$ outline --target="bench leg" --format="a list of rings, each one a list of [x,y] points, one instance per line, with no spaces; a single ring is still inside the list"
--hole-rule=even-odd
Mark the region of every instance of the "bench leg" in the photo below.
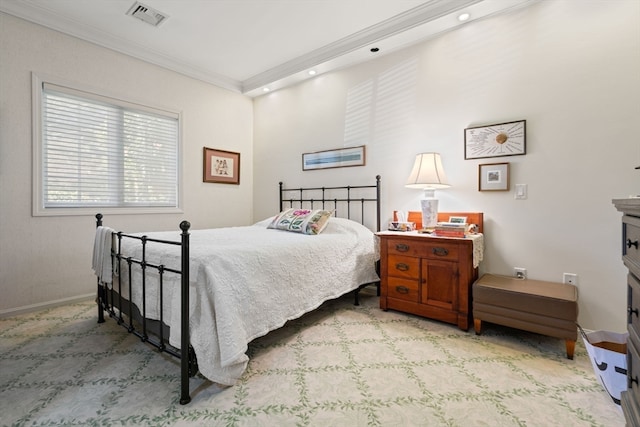
[[[575,347],[576,341],[574,340],[566,340],[566,346],[567,358],[573,360]]]
[[[474,318],[474,328],[476,335],[480,335],[481,333],[482,324],[482,320]]]

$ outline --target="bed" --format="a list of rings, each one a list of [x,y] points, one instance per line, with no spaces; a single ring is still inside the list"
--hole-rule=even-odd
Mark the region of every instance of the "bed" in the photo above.
[[[98,322],[104,322],[105,312],[128,330],[156,347],[181,359],[181,381],[180,404],[190,402],[189,378],[199,372],[211,381],[231,386],[240,378],[248,363],[247,349],[249,342],[316,308],[324,302],[353,291],[357,305],[359,290],[371,284],[379,285],[378,269],[379,251],[374,231],[380,231],[380,177],[376,176],[375,185],[334,187],[286,188],[279,183],[280,213],[249,226],[199,230],[192,230],[187,220],[180,223],[180,231],[133,233],[116,232],[103,224],[103,216],[98,213],[94,250],[94,270],[98,276]],[[302,223],[306,232],[290,232]],[[326,222],[308,220],[312,218],[325,217]],[[289,219],[307,218],[306,223]]]

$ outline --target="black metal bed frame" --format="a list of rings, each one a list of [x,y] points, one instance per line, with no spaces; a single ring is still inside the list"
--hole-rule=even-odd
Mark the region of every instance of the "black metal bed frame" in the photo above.
[[[180,404],[188,404],[191,400],[189,389],[189,378],[194,376],[198,371],[196,355],[190,343],[189,316],[184,314],[189,312],[189,271],[190,223],[183,220],[180,224],[181,236],[180,241],[161,240],[137,235],[126,234],[120,231],[114,233],[116,240],[115,247],[111,248],[112,271],[122,272],[121,266],[124,261],[128,267],[128,300],[122,299],[122,281],[118,279],[117,290],[113,279],[111,289],[98,279],[97,288],[98,323],[105,323],[104,311],[127,330],[158,349],[180,359],[181,369]],[[347,213],[345,217],[352,220],[351,203],[360,203],[360,222],[364,225],[365,215],[364,203],[376,202],[376,231],[380,231],[380,175],[377,175],[375,185],[359,186],[330,187],[284,188],[282,182],[279,183],[280,212],[284,209],[284,204],[288,202],[290,207],[298,202],[302,208],[306,202],[313,208],[315,203],[321,203],[323,209],[327,209],[326,204],[333,204],[334,211],[338,210],[339,203],[346,204]],[[181,346],[179,350],[167,345],[163,309],[163,278],[166,273],[181,275]],[[180,246],[181,250],[181,269],[177,270],[147,260],[146,245],[150,242]],[[160,317],[158,321],[148,320],[146,314],[146,270],[149,268],[157,270],[159,279]],[[135,306],[132,302],[132,265],[140,266],[142,279],[142,307]],[[139,240],[142,248],[141,260],[122,254],[122,239]],[[370,191],[366,189],[375,189],[375,198],[352,197],[352,191]],[[339,198],[325,198],[326,191],[333,193],[337,191],[345,191],[346,195]],[[103,225],[103,215],[99,213],[95,215],[97,228]],[[358,291],[371,284],[364,284],[355,290],[355,305],[359,304]],[[318,199],[306,194],[319,191],[321,195]],[[284,194],[293,192],[299,195],[285,198]],[[134,325],[134,319],[139,319],[140,329]],[[156,340],[148,334],[151,330],[153,335],[158,335]],[[378,296],[381,287],[377,281]]]
[[[380,231],[380,222],[381,218],[380,203],[380,184],[381,176],[377,175],[375,185],[352,186],[334,187],[313,187],[285,189],[282,182],[279,183],[280,193],[280,211],[284,210],[284,203],[288,201],[289,207],[293,207],[293,203],[299,203],[301,208],[304,207],[304,203],[309,203],[311,209],[313,209],[315,203],[321,203],[323,209],[327,209],[326,203],[332,203],[335,211],[335,216],[338,216],[338,202],[346,202],[347,214],[345,218],[352,219],[351,208],[351,203],[360,203],[361,224],[364,224],[365,216],[365,211],[364,207],[366,202],[376,202],[376,231]],[[365,189],[371,189],[376,188],[376,194],[375,198],[352,197],[352,190]],[[334,192],[342,190],[347,194],[340,198],[326,198],[326,191]],[[284,193],[298,193],[297,197],[284,198]],[[312,192],[320,192],[320,198],[314,198],[307,193]]]
[[[190,224],[187,220],[180,223],[181,237],[180,242],[149,238],[145,235],[141,236],[132,235],[119,232],[115,233],[117,239],[116,248],[112,248],[112,270],[121,271],[122,262],[126,262],[128,266],[128,288],[129,300],[123,301],[122,294],[122,281],[118,279],[118,289],[116,293],[113,279],[110,289],[98,280],[98,323],[104,323],[104,310],[120,324],[143,341],[152,345],[162,352],[166,352],[181,360],[181,389],[180,404],[188,404],[191,399],[189,392],[189,378],[194,376],[197,372],[197,361],[194,350],[190,344],[189,325],[189,316],[181,316],[181,350],[166,345],[163,312],[163,280],[165,272],[181,275],[181,313],[189,313],[189,274]],[[158,340],[153,339],[149,335],[148,320],[146,314],[146,268],[152,268],[158,271],[159,276],[160,318],[157,328]],[[150,242],[181,246],[181,266],[180,270],[171,269],[161,264],[155,264],[147,260],[146,253],[146,245]],[[132,264],[138,265],[142,272],[142,310],[131,302],[132,291]],[[121,250],[123,238],[139,240],[142,247],[142,259],[136,259],[123,255]],[[96,227],[102,226],[103,215],[99,213],[96,216]],[[141,323],[141,331],[134,326],[134,318],[139,318]],[[127,321],[123,317],[123,310],[126,306]]]

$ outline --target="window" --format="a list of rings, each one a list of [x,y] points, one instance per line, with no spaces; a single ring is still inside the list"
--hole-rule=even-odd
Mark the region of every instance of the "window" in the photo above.
[[[34,76],[34,90],[39,92],[39,109],[34,158],[36,176],[34,180],[34,215],[62,215],[104,212],[115,213],[156,212],[179,211],[179,114],[160,110],[71,88],[64,85],[45,82]]]

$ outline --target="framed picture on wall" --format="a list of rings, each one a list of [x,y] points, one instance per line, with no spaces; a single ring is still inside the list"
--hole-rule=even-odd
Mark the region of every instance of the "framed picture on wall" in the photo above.
[[[365,146],[359,146],[348,148],[338,149],[308,153],[304,153],[302,156],[302,167],[303,171],[310,170],[332,168],[356,166],[365,166]]]
[[[240,153],[204,147],[203,154],[203,182],[214,183],[239,184],[240,180]]]
[[[526,154],[526,120],[520,120],[518,121],[468,128],[464,130],[465,143],[464,147],[465,151],[465,159],[473,159],[495,157],[522,155]]]
[[[491,164],[479,164],[479,191],[509,191],[509,163],[493,163]]]

